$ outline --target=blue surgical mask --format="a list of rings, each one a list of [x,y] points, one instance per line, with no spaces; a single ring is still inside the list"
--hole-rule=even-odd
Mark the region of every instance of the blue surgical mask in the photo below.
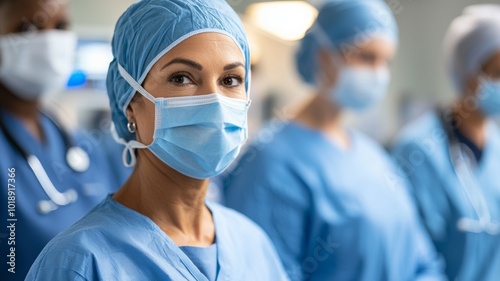
[[[342,107],[357,110],[365,109],[377,103],[383,99],[387,93],[390,80],[390,75],[389,70],[385,67],[381,67],[375,70],[366,68],[353,67],[343,66],[340,70],[336,83],[331,92],[331,97],[335,103],[339,104]]]
[[[359,110],[365,109],[375,104],[383,99],[387,93],[390,80],[390,74],[387,67],[380,67],[376,69],[370,69],[366,68],[345,66],[336,55],[331,57],[333,63],[340,68],[339,75],[336,84],[331,90],[331,95],[332,101],[344,108]],[[340,54],[341,52],[331,40],[325,31],[318,23],[311,28],[312,34],[321,46],[329,50],[337,50]]]
[[[478,96],[479,105],[481,109],[486,115],[491,116],[496,116],[500,115],[500,80],[493,80],[490,78],[482,78],[478,89],[478,93],[477,98]]]
[[[123,157],[125,165],[130,166],[135,165],[135,155],[132,149],[139,148],[147,148],[163,162],[177,171],[192,178],[201,179],[209,178],[220,174],[236,159],[244,142],[247,138],[247,112],[250,104],[250,100],[229,98],[216,93],[212,94],[182,97],[164,98],[155,98],[131,78],[120,66],[120,73],[135,89],[155,105],[155,125],[153,141],[149,146],[136,141],[125,142],[121,140],[126,146]],[[131,160],[129,164],[127,159],[130,154]]]

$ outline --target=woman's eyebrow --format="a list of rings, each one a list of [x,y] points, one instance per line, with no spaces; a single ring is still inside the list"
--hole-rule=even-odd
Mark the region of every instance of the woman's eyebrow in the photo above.
[[[203,69],[202,65],[194,61],[188,59],[182,58],[176,58],[165,64],[162,68],[162,70],[167,67],[173,64],[183,64],[200,71]],[[243,63],[239,62],[236,62],[229,64],[224,67],[224,71],[232,70],[233,69],[239,67],[245,67]]]
[[[243,67],[243,68],[245,67],[243,63],[239,62],[236,62],[229,64],[224,67],[224,71],[232,70],[233,69],[239,67]]]
[[[175,58],[163,66],[161,70],[173,64],[183,64],[200,71],[203,69],[202,65],[194,61],[188,59],[182,58]]]

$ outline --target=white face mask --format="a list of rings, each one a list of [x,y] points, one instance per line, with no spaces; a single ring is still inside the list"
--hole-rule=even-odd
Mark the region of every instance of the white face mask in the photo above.
[[[77,38],[75,33],[68,31],[51,30],[33,33],[12,34],[0,36],[0,82],[4,84],[13,94],[24,100],[33,101],[46,94],[59,92],[64,88],[73,69]]]

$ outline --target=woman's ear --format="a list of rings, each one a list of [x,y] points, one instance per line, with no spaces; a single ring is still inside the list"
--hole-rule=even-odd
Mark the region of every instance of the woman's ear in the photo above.
[[[136,122],[135,113],[136,111],[137,113],[137,107],[141,101],[140,97],[142,96],[136,92],[134,96],[128,106],[126,110],[126,114],[127,116],[128,122]]]
[[[131,105],[129,103],[129,105],[126,110],[126,115],[129,123],[130,122],[134,122],[135,118],[134,117],[134,112]]]
[[[138,103],[137,92],[127,107],[126,111],[127,123],[127,127],[129,132],[136,135],[136,138],[138,138],[137,131],[137,120],[135,115],[138,111],[137,106]]]
[[[140,94],[137,92],[126,109],[127,122],[128,122],[127,126],[130,126],[129,131],[130,133],[135,134],[136,140],[145,144],[150,144],[153,139],[155,124],[155,113],[154,104],[150,102]]]

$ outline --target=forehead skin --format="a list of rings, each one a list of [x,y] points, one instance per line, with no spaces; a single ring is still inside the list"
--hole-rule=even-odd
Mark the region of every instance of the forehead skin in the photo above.
[[[191,37],[182,42],[164,55],[154,66],[153,69],[161,68],[166,63],[175,58],[182,57],[198,62],[205,68],[220,71],[221,65],[237,62],[245,63],[243,55],[236,43],[229,37],[225,35],[217,33],[202,33]]]
[[[36,27],[37,30],[56,29],[66,29],[69,21],[69,17],[68,0],[0,0],[0,35],[3,34],[16,33],[31,30]]]

